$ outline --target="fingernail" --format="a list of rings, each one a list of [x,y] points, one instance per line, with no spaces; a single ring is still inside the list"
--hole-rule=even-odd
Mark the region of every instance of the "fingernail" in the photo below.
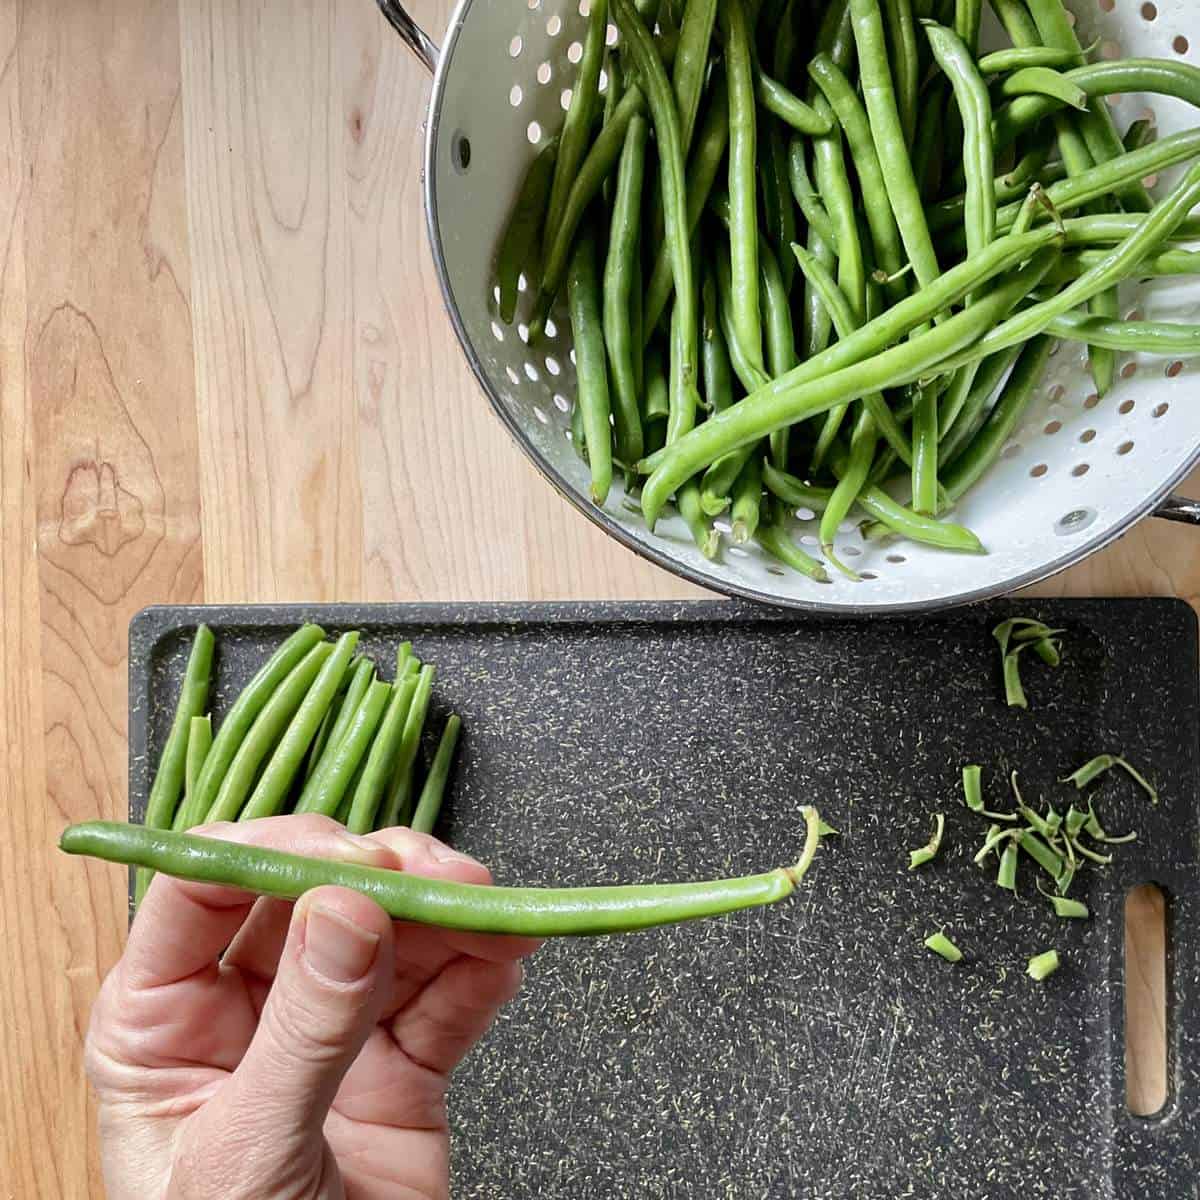
[[[445,845],[436,842],[429,845],[429,852],[434,861],[441,863],[449,863],[460,862],[475,865],[480,865],[478,861],[472,857],[453,850]]]
[[[308,913],[305,934],[305,955],[310,964],[318,974],[339,983],[350,983],[361,979],[368,971],[375,959],[380,937],[372,931],[363,928],[343,915],[320,904],[314,904]]]

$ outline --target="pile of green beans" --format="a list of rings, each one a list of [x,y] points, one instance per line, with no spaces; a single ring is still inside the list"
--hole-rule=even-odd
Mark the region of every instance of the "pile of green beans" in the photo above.
[[[207,822],[245,820],[291,812],[317,812],[334,818],[359,835],[385,826],[410,825],[432,833],[441,809],[461,728],[459,716],[449,715],[427,772],[422,770],[419,752],[429,713],[435,668],[420,662],[407,641],[396,652],[394,682],[384,682],[370,657],[355,654],[360,634],[349,630],[331,644],[320,627],[308,623],[289,636],[251,679],[216,726],[207,709],[215,655],[220,656],[211,630],[201,623],[195,633],[174,716],[151,789],[144,822],[148,829],[181,833]],[[153,872],[142,865],[136,875],[135,902],[140,902]]]
[[[1200,352],[1200,325],[1119,320],[1116,289],[1127,278],[1198,274],[1200,256],[1177,246],[1200,235],[1192,208],[1200,199],[1200,127],[1157,140],[1144,120],[1119,137],[1104,97],[1126,93],[1164,94],[1200,107],[1200,70],[1174,60],[1089,63],[1060,0],[990,0],[1012,46],[980,53],[980,0],[595,0],[566,122],[540,152],[517,199],[497,256],[498,317],[512,322],[517,275],[529,279],[531,344],[556,301],[567,300],[576,358],[575,447],[589,465],[593,501],[602,506],[622,473],[650,529],[672,501],[701,554],[718,557],[723,539],[748,542],[817,583],[830,579],[826,566],[794,544],[789,529],[794,498],[822,516],[819,542],[828,567],[855,576],[833,553],[835,533],[856,513],[872,531],[962,553],[986,553],[978,537],[946,515],[988,471],[1028,409],[1055,338],[1085,343],[1098,395],[1112,387],[1119,351],[1178,356]],[[1182,163],[1189,168],[1181,183],[1157,199],[1144,179]],[[611,47],[602,32],[609,19],[619,32]]]

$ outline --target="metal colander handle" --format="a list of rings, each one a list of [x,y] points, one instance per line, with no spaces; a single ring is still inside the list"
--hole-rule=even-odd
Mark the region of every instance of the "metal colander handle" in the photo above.
[[[385,18],[430,74],[434,73],[439,55],[439,48],[409,15],[403,6],[396,0],[377,0],[378,6]]]

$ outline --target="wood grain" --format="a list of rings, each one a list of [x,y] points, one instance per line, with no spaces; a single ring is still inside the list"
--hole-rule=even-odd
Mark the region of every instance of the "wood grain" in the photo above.
[[[0,978],[0,1196],[72,1198],[102,1194],[79,1052],[90,1003],[124,936],[121,874],[62,860],[51,846],[66,821],[125,812],[126,623],[143,604],[193,600],[659,598],[700,594],[620,548],[551,492],[488,413],[444,317],[426,242],[419,186],[420,126],[430,82],[366,0],[190,0],[177,8],[144,0],[22,0],[0,7],[0,596],[2,602],[0,876],[6,969]],[[1200,603],[1200,558],[1188,529],[1148,521],[1108,550],[1038,589],[1047,594],[1175,594]],[[438,37],[450,5],[426,1],[414,13]],[[1143,993],[1162,987],[1147,968]]]

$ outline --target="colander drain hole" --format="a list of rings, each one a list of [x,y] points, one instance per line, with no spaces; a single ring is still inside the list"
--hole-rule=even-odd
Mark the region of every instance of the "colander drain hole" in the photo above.
[[[1053,527],[1056,534],[1060,536],[1067,536],[1081,532],[1089,527],[1095,520],[1097,515],[1096,510],[1089,508],[1078,508],[1067,512],[1055,522]]]
[[[466,134],[457,130],[452,136],[451,143],[451,161],[456,171],[460,174],[466,174],[469,170],[471,159],[471,143]]]

